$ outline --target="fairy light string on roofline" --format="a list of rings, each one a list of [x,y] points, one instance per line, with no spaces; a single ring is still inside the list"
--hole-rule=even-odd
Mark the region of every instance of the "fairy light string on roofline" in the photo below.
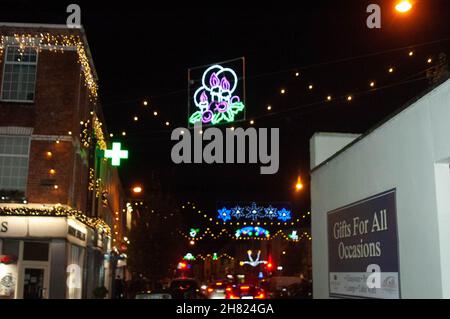
[[[66,35],[62,34],[40,33],[38,34],[15,34],[11,36],[1,36],[0,41],[0,63],[3,56],[4,51],[7,45],[12,45],[19,46],[19,50],[23,50],[27,47],[33,47],[39,52],[46,50],[54,53],[58,52],[62,53],[66,51],[75,49],[77,53],[77,62],[80,64],[82,72],[84,76],[84,84],[88,89],[90,102],[96,102],[98,97],[98,84],[91,66],[84,43],[78,35],[70,34]]]

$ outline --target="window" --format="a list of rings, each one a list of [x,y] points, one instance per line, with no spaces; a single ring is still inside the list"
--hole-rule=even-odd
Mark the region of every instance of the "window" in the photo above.
[[[34,261],[48,261],[49,259],[49,244],[47,243],[35,242],[24,242],[23,256],[23,260]]]
[[[0,190],[12,190],[25,191],[27,182],[28,170],[28,162],[30,138],[26,136],[14,136],[0,135]]]
[[[17,46],[8,46],[6,49],[6,57],[4,65],[4,69],[2,87],[2,93],[1,100],[24,102],[30,102],[34,101],[35,93],[36,72],[37,62],[37,52],[35,48],[29,47],[21,48]]]

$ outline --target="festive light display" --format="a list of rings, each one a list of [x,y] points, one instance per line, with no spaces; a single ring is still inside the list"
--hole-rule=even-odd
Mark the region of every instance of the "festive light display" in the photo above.
[[[62,52],[75,48],[77,53],[78,62],[81,66],[82,72],[84,76],[84,85],[88,88],[90,100],[95,102],[98,96],[98,85],[85,48],[82,40],[79,36],[71,34],[69,35],[42,33],[33,35],[29,34],[15,34],[12,36],[1,36],[0,41],[0,63],[3,52],[6,45],[15,45],[19,46],[19,50],[23,51],[27,47],[33,47],[39,52],[43,50],[47,50],[51,52]]]
[[[195,261],[196,259],[196,257],[191,253],[187,253],[183,258],[183,260],[191,261]]]
[[[299,238],[296,230],[294,230],[287,236],[292,240],[298,240]]]
[[[200,231],[197,227],[197,229],[191,228],[189,233],[190,237],[195,238],[199,232]]]
[[[255,226],[257,227],[252,226],[248,226],[237,230],[235,233],[235,237],[238,238],[242,236],[246,236],[253,237],[251,236],[258,237],[268,237],[270,236],[270,232],[267,230],[261,227]]]
[[[245,261],[241,261],[240,264],[242,266],[246,264],[251,265],[249,266],[255,267],[261,264],[267,264],[267,261],[263,260],[260,260],[261,251],[259,251],[258,249],[255,260],[254,258],[253,260],[252,251],[250,250],[247,251],[248,258],[249,259]]]
[[[94,135],[96,139],[99,149],[104,151],[105,150],[107,149],[106,143],[104,137],[103,129],[102,128],[102,124],[95,114],[94,113],[93,120],[93,125]]]
[[[243,111],[245,106],[238,95],[233,95],[238,85],[238,78],[234,70],[230,68],[225,68],[219,65],[212,65],[203,72],[201,83],[203,85],[196,90],[193,97],[194,103],[198,110],[191,114],[188,121],[193,125],[197,123],[214,125],[225,122],[227,123],[235,121],[235,115]]]
[[[286,222],[292,219],[291,211],[284,208],[279,209],[274,207],[270,205],[266,207],[259,206],[253,203],[251,205],[244,208],[238,206],[229,209],[225,207],[218,210],[218,214],[217,218],[224,222],[229,221],[233,218],[237,220],[244,219],[255,221],[263,219],[271,219],[269,220],[277,219],[281,221]]]
[[[112,160],[111,162],[113,166],[120,166],[120,160],[123,159],[128,159],[128,151],[126,150],[121,150],[121,143],[115,141],[112,145],[112,149],[110,150],[105,150],[104,154],[105,158],[111,158]]]
[[[234,257],[233,257],[228,254],[224,253],[220,255],[217,255],[217,253],[212,253],[214,254],[208,254],[204,256],[205,255],[198,254],[196,257],[197,260],[200,260],[204,261],[210,258],[211,259],[214,261],[217,260],[224,258],[226,258],[230,260],[234,260]]]
[[[0,207],[0,216],[34,216],[57,217],[66,217],[73,218],[94,229],[98,229],[109,235],[111,230],[109,226],[102,219],[98,218],[93,218],[86,216],[83,212],[64,206],[60,205],[56,205],[51,207],[36,208],[26,207]]]

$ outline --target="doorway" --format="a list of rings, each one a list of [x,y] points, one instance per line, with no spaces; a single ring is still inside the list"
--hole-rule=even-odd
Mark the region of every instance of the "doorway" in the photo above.
[[[24,266],[23,279],[23,299],[47,299],[47,287],[46,283],[48,274],[45,266],[36,266],[30,265],[28,266]]]

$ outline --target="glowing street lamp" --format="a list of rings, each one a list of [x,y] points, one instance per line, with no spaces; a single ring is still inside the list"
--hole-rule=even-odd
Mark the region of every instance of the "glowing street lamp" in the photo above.
[[[142,192],[142,187],[140,186],[135,186],[136,187],[133,187],[132,191],[134,192],[132,193],[138,194]]]
[[[296,191],[300,191],[303,187],[303,185],[301,181],[300,176],[298,176],[297,181],[295,185],[295,189]]]
[[[395,7],[396,11],[401,12],[399,13],[404,13],[409,11],[412,7],[412,5],[410,1],[406,0],[402,0],[397,3]]]

